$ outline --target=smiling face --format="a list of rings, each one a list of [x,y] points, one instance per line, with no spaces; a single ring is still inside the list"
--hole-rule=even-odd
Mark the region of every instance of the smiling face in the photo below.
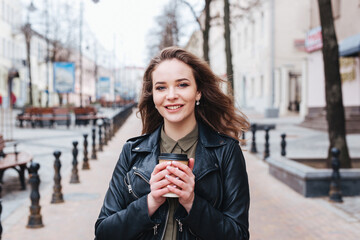
[[[156,107],[161,116],[164,118],[165,127],[170,125],[180,127],[181,129],[194,127],[196,123],[195,112],[195,102],[201,98],[201,93],[197,91],[197,86],[191,67],[184,63],[176,59],[166,60],[159,64],[153,72],[152,74],[153,92],[153,100]]]

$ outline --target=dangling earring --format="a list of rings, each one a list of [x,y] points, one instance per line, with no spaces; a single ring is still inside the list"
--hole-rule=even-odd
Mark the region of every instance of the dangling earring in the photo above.
[[[196,103],[197,106],[201,105],[200,104],[200,100],[197,100]]]

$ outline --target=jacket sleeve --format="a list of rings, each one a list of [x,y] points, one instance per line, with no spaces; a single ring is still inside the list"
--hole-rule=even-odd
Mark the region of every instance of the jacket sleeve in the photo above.
[[[209,202],[197,195],[195,197],[192,208],[190,211],[188,216],[181,221],[186,224],[187,224],[194,233],[203,239],[249,239],[249,233],[248,214],[250,201],[248,181],[244,157],[238,144],[234,140],[225,152],[222,160],[220,169],[223,183],[223,200],[220,209],[215,209]]]
[[[131,149],[129,143],[126,143],[123,148],[113,173],[99,216],[95,224],[95,234],[97,240],[128,239],[133,239],[140,235],[143,231],[151,229],[154,225],[154,223],[150,218],[148,214],[147,199],[147,194],[127,205],[126,201],[128,192],[127,187],[124,182],[124,178],[129,167],[129,157]]]

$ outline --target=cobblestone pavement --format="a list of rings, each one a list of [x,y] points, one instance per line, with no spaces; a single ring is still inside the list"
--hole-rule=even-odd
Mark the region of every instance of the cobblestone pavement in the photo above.
[[[267,164],[255,156],[245,153],[247,163],[250,186],[251,197],[250,216],[250,227],[251,239],[256,240],[266,240],[270,239],[283,240],[336,240],[340,239],[353,240],[360,239],[360,219],[357,218],[338,208],[337,204],[330,203],[326,198],[305,198],[268,174],[268,168]]]
[[[64,239],[71,240],[94,239],[94,225],[98,215],[115,165],[121,151],[122,146],[128,138],[140,134],[140,128],[141,122],[136,117],[134,112],[116,134],[114,138],[104,147],[104,151],[97,153],[98,160],[89,160],[91,170],[81,170],[81,159],[78,164],[80,184],[69,184],[71,170],[67,171],[62,174],[62,192],[64,196],[65,203],[53,204],[50,203],[53,190],[49,183],[45,188],[41,189],[41,197],[40,201],[42,218],[44,227],[37,229],[30,229],[26,227],[28,221],[30,200],[17,207],[3,222],[3,240],[51,240]]]
[[[351,240],[360,239],[360,232],[359,205],[359,197],[346,197],[343,204],[336,204],[328,202],[327,198],[305,198],[268,174],[268,165],[257,155],[250,154],[245,148],[244,154],[246,159],[250,185],[251,198],[250,215],[250,225],[251,239],[260,240],[294,240],[298,239],[307,240],[335,240],[340,239]],[[9,240],[21,239],[28,240],[49,240],[66,239],[71,240],[94,239],[94,225],[102,203],[113,169],[125,140],[132,136],[140,134],[141,122],[135,115],[136,109],[130,117],[105,148],[103,152],[98,153],[98,160],[90,160],[91,170],[79,170],[81,184],[69,184],[70,172],[62,174],[62,191],[66,202],[59,204],[50,204],[52,192],[51,184],[41,190],[41,198],[40,203],[42,207],[41,212],[45,227],[38,229],[30,229],[26,228],[29,212],[29,200],[23,202],[3,220],[4,233],[2,239]]]

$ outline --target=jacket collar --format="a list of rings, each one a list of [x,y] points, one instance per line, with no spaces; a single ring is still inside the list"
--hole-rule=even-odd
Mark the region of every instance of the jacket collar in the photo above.
[[[225,144],[225,142],[222,136],[218,133],[213,130],[202,122],[198,121],[199,140],[204,147],[208,148],[221,146]],[[135,146],[134,147],[133,151],[138,152],[155,152],[158,147],[161,131],[162,126],[163,128],[163,124],[161,124],[153,133],[144,135],[142,136],[147,138],[145,139]]]

